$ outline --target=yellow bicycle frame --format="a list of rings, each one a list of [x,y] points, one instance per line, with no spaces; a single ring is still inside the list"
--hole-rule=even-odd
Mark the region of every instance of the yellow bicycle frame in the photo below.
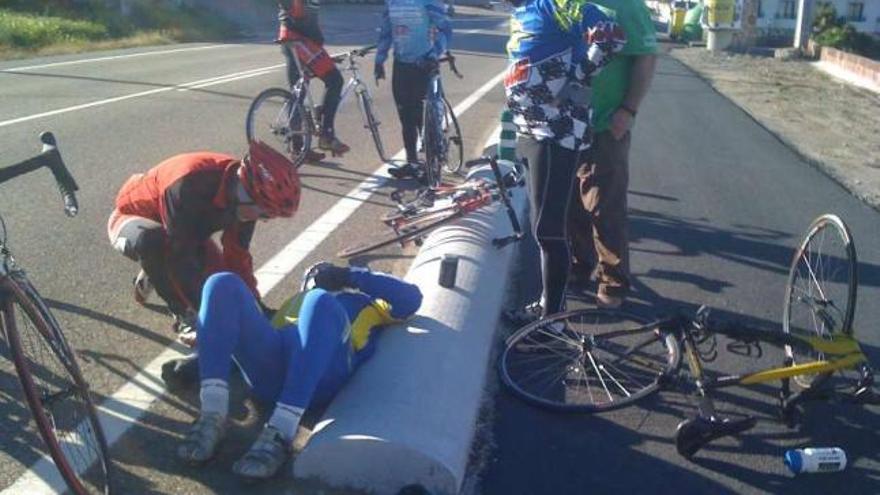
[[[852,368],[859,363],[867,361],[867,357],[862,351],[858,342],[852,336],[843,334],[834,334],[830,340],[822,337],[794,337],[809,344],[812,349],[825,355],[826,359],[799,364],[788,367],[773,368],[746,375],[738,379],[740,384],[751,384],[760,383],[794,377],[795,376],[826,373],[842,369]],[[827,359],[832,355],[834,359]]]

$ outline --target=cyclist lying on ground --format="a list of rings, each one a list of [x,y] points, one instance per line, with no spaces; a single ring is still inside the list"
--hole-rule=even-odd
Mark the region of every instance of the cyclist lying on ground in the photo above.
[[[263,143],[255,142],[242,160],[224,154],[205,152],[182,154],[169,158],[145,173],[131,176],[116,196],[115,208],[108,222],[108,236],[115,249],[142,266],[134,284],[134,298],[143,305],[154,288],[175,317],[175,330],[183,334],[191,330],[201,297],[202,283],[212,272],[233,271],[243,279],[253,294],[257,295],[252,259],[248,250],[257,218],[291,217],[299,206],[300,184],[295,168],[289,160]],[[217,231],[222,231],[222,252],[211,237]]]
[[[511,17],[511,34],[508,46],[511,63],[505,79],[508,106],[513,114],[518,133],[517,152],[529,169],[529,187],[532,216],[532,227],[541,249],[542,279],[543,286],[541,302],[530,307],[540,309],[534,318],[560,312],[564,305],[564,297],[571,260],[566,228],[567,213],[580,154],[589,149],[592,139],[589,83],[591,78],[626,44],[624,32],[594,5],[577,0],[507,0],[516,7]]]
[[[436,67],[436,59],[446,52],[453,32],[442,0],[387,0],[377,47],[374,74],[377,81],[385,78],[384,63],[393,44],[394,58],[392,81],[392,90],[401,125],[407,164],[389,171],[395,178],[419,177],[417,141],[423,122],[423,106],[431,73]]]
[[[319,26],[318,15],[319,4],[317,0],[282,0],[278,2],[280,27],[277,41],[281,43],[282,51],[287,61],[288,80],[292,87],[301,77],[293,57],[297,56],[302,66],[324,82],[326,90],[323,99],[321,115],[321,134],[319,138],[319,148],[330,152],[335,156],[340,156],[349,151],[350,147],[339,140],[335,135],[334,123],[337,110],[340,102],[343,83],[343,77],[334,62],[324,48],[324,38]],[[310,151],[305,161],[313,162],[322,160],[324,155]]]
[[[388,275],[357,268],[338,267],[323,262],[313,270],[315,288],[293,295],[271,318],[264,314],[249,288],[240,277],[231,273],[214,274],[205,284],[198,328],[201,410],[198,418],[176,452],[186,462],[199,463],[211,458],[224,434],[229,401],[228,378],[234,356],[259,401],[274,405],[273,413],[252,448],[232,467],[236,474],[251,479],[263,479],[273,476],[285,461],[304,410],[313,404],[326,404],[344,384],[357,367],[374,352],[377,327],[410,317],[419,309],[422,297],[418,287]]]

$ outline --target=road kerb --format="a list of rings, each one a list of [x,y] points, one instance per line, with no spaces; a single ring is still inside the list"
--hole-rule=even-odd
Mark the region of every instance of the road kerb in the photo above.
[[[472,213],[455,223],[438,229],[428,237],[405,278],[420,287],[425,299],[417,317],[406,324],[384,330],[377,354],[361,368],[330,406],[309,442],[294,462],[294,476],[315,477],[328,485],[354,487],[378,493],[394,493],[407,484],[420,484],[433,493],[458,493],[466,471],[468,456],[475,433],[492,346],[512,262],[515,258],[515,244],[499,250],[491,245],[492,238],[510,235],[510,226],[502,206],[496,205]],[[443,254],[457,255],[459,259],[455,287],[447,290],[437,284]],[[521,218],[525,208],[525,193],[521,188],[513,192],[513,202]]]

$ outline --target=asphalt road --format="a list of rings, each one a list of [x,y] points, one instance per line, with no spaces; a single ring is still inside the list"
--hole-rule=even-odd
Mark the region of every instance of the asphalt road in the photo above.
[[[859,260],[859,287],[855,331],[875,364],[880,358],[880,334],[876,331],[880,309],[876,304],[880,291],[880,215],[798,157],[687,68],[668,56],[662,58],[650,93],[640,111],[632,146],[629,199],[632,268],[635,292],[625,309],[641,314],[659,316],[681,309],[692,312],[703,303],[723,317],[741,317],[762,328],[780,331],[787,271],[795,248],[812,219],[824,212],[838,213],[852,229]],[[812,403],[798,429],[789,429],[775,420],[777,386],[761,385],[748,389],[730,388],[719,391],[717,407],[731,416],[755,415],[759,420],[757,427],[738,437],[719,440],[707,446],[690,462],[676,454],[674,436],[678,422],[695,414],[695,399],[675,389],[627,409],[595,415],[565,415],[540,411],[501,391],[494,400],[492,442],[479,490],[486,494],[585,493],[827,493],[844,490],[848,493],[880,493],[879,408]],[[847,453],[851,465],[840,474],[791,476],[783,464],[784,450],[808,446],[841,446]],[[763,359],[732,355],[721,338],[719,359],[706,367],[711,373],[740,373],[781,364],[781,353],[765,345]],[[534,272],[523,273],[521,299],[527,302],[536,288]],[[572,293],[573,308],[593,302],[588,293]]]
[[[172,342],[169,317],[133,304],[130,283],[138,268],[111,249],[105,227],[117,190],[131,174],[143,171],[172,154],[205,149],[239,155],[245,150],[244,119],[251,99],[266,87],[287,85],[279,51],[268,39],[216,45],[190,44],[0,63],[0,148],[4,151],[1,165],[21,160],[39,151],[37,134],[45,129],[56,133],[64,158],[80,185],[81,215],[70,220],[62,214],[54,183],[48,174],[34,174],[3,185],[0,206],[10,236],[7,241],[60,320],[72,345],[79,350],[84,372],[99,401],[116,391]],[[197,471],[175,464],[173,447],[197,411],[197,397],[190,395],[165,397],[112,449],[119,468],[118,485],[122,493],[236,493],[242,488],[229,473],[232,462],[246,450],[259,422],[245,410],[236,411],[237,427],[223,455],[213,464]],[[296,218],[259,224],[252,249],[258,268],[381,166],[354,102],[348,100],[337,118],[337,134],[354,148],[347,156],[300,170],[305,192]],[[459,33],[453,45],[464,80],[445,76],[445,92],[455,106],[505,70],[503,16],[465,8],[454,22]],[[0,366],[0,416],[12,419],[0,422],[0,489],[5,488],[38,458],[39,439],[26,425],[27,412],[22,406],[11,364],[4,360]],[[390,184],[366,201],[266,296],[270,305],[277,305],[297,288],[302,269],[318,260],[333,259],[341,247],[378,231],[378,216],[387,209]],[[329,7],[323,18],[331,53],[374,43],[380,12],[376,6]],[[498,84],[459,116],[468,156],[479,152],[495,126],[504,95]],[[373,92],[389,156],[403,147],[388,80]],[[403,276],[414,253],[393,248],[354,261]],[[282,481],[253,490],[274,494],[290,485]],[[362,63],[363,75],[372,81],[372,58]],[[273,25],[268,25],[265,37],[275,34]],[[320,96],[320,82],[312,86]]]
[[[0,63],[0,166],[37,152],[37,132],[54,130],[67,163],[81,185],[82,214],[70,221],[61,212],[56,190],[48,174],[29,176],[0,187],[0,209],[9,231],[9,244],[60,320],[100,401],[114,392],[172,343],[168,316],[133,305],[129,286],[137,266],[117,255],[106,240],[105,225],[116,191],[126,178],[176,153],[204,149],[240,154],[244,149],[244,116],[251,99],[264,87],[285,85],[278,48],[263,40],[216,45],[184,45]],[[818,213],[830,211],[841,214],[853,229],[861,262],[860,302],[856,320],[877,363],[880,336],[870,328],[880,312],[872,303],[880,293],[878,215],[806,164],[676,61],[664,59],[651,93],[640,115],[633,147],[630,200],[633,261],[637,292],[632,308],[648,313],[705,303],[726,311],[743,313],[770,326],[780,320],[785,272],[799,234]],[[480,480],[475,491],[489,494],[677,491],[688,492],[821,492],[845,483],[857,493],[878,492],[877,409],[815,408],[802,431],[790,431],[772,422],[772,390],[724,393],[731,409],[761,413],[760,426],[738,440],[724,440],[706,449],[696,464],[677,458],[672,440],[675,424],[692,409],[682,393],[666,393],[640,407],[609,414],[584,417],[546,414],[497,391],[492,426],[482,437],[495,446],[473,470]],[[257,430],[260,416],[249,404],[234,409],[231,437],[216,461],[198,470],[176,465],[173,448],[198,409],[194,393],[162,397],[113,448],[121,493],[239,493],[245,489],[228,472]],[[301,169],[305,190],[300,212],[294,219],[260,224],[253,245],[256,266],[261,266],[381,165],[350,101],[338,116],[338,134],[354,148],[348,156]],[[446,91],[456,105],[505,69],[503,16],[465,8],[455,21],[457,33],[453,43],[465,80],[445,77]],[[27,424],[10,365],[0,361],[0,454],[0,489],[7,486],[38,458],[39,439]],[[391,186],[379,189],[266,296],[275,305],[296,288],[300,271],[315,260],[331,259],[341,247],[376,230],[376,218],[387,206]],[[791,480],[783,471],[781,456],[786,446],[807,444],[844,446],[855,464],[844,474]],[[374,42],[377,8],[346,6],[323,16],[333,52]],[[504,95],[497,86],[460,116],[469,155],[476,155],[495,126]],[[402,148],[388,83],[374,92],[390,155]],[[391,248],[355,262],[402,275],[413,253]],[[282,479],[246,490],[255,493],[316,493],[311,485]],[[737,370],[752,363],[722,357],[712,369]],[[533,272],[520,276],[524,292],[535,284]],[[367,76],[372,65],[368,59],[363,65]]]

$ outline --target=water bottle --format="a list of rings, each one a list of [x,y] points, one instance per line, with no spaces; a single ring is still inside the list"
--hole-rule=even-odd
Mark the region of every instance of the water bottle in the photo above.
[[[843,449],[836,447],[830,448],[809,448],[790,450],[786,451],[784,458],[785,465],[795,474],[804,473],[818,473],[842,471],[846,466],[847,462],[846,455]]]

